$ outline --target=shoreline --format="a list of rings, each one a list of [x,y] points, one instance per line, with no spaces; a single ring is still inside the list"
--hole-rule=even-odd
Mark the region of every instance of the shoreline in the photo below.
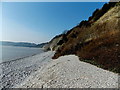
[[[36,71],[42,66],[46,63],[48,63],[47,59],[46,61],[47,56],[49,56],[53,55],[53,52],[49,51],[50,52],[45,52],[38,54],[34,55],[24,58],[11,61],[5,62],[1,64],[0,65],[1,69],[0,78],[1,79],[0,86],[1,86],[0,88],[6,87],[7,88],[11,88],[15,85],[21,83],[23,80]]]
[[[8,63],[12,61],[20,60],[26,58],[34,56],[38,54],[44,53],[45,52],[43,48],[39,48],[44,52],[41,52],[39,53],[26,56],[15,59],[12,59],[8,61],[0,62],[0,65],[4,63]],[[1,61],[3,61],[2,59]]]
[[[51,51],[47,51],[49,52],[44,52],[36,55],[18,60],[14,61],[11,61],[11,62],[7,64],[8,63],[1,64],[0,67],[2,67],[2,72],[0,75],[1,80],[0,83],[0,88],[4,88],[2,87],[9,88],[117,88],[118,86],[118,74],[102,69],[88,63],[81,61],[80,61],[78,57],[74,55],[70,55],[62,56],[60,58],[53,60],[52,57],[53,56],[55,52]]]
[[[0,65],[4,63],[10,63],[10,62],[19,60],[23,59],[34,56],[42,53],[38,53],[39,54],[34,54],[32,55],[19,58],[7,61],[1,62]],[[45,52],[41,52],[43,53]]]

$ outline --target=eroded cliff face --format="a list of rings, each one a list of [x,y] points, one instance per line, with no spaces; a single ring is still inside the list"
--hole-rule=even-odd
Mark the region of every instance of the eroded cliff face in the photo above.
[[[61,34],[62,35],[55,36],[48,44],[43,47],[46,51],[47,50],[56,51],[60,45],[58,45],[58,42],[63,39],[63,35]]]
[[[55,59],[59,57],[60,56],[71,54],[75,54],[81,58],[84,60],[82,61],[86,61],[101,67],[105,69],[108,69],[120,73],[120,34],[120,2],[116,3],[110,2],[112,3],[105,4],[101,9],[97,9],[93,14],[88,20],[89,21],[82,21],[80,24],[69,31],[63,36],[63,34],[61,39],[55,40],[55,43],[57,40],[57,44],[51,46],[56,46],[53,48],[57,47],[55,55],[52,57]],[[53,39],[52,43],[54,41]]]

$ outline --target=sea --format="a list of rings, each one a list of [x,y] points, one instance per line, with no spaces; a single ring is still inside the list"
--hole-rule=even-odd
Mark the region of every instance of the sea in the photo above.
[[[42,49],[38,48],[22,47],[10,46],[6,46],[0,45],[0,63],[4,62],[18,59],[27,57],[37,54],[44,52]]]

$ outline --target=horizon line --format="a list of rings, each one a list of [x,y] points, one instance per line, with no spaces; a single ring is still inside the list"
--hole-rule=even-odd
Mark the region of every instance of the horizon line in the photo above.
[[[48,42],[43,42],[39,43],[30,41],[16,41],[4,40],[0,40],[0,42],[8,42],[21,43],[32,43],[37,44],[46,43]]]

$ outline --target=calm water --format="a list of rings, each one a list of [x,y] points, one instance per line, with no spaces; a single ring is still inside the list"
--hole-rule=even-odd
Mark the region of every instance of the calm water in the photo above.
[[[36,54],[44,52],[40,49],[38,48],[21,47],[7,46],[0,46],[0,63],[3,62],[17,59],[22,58]]]

